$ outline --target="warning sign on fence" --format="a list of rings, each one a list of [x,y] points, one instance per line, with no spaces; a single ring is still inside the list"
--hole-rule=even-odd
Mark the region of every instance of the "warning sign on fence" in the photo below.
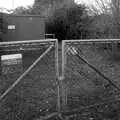
[[[12,54],[8,55],[2,55],[1,58],[2,74],[8,74],[20,72],[23,70],[22,63],[22,54]]]

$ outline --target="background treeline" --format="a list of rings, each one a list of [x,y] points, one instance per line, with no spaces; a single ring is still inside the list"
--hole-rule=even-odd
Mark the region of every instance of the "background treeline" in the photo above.
[[[83,4],[77,4],[72,1],[74,0],[35,0],[34,5],[32,6],[28,6],[27,8],[21,7],[15,9],[13,13],[14,14],[35,14],[44,16],[46,21],[46,33],[55,34],[56,38],[60,39],[58,40],[69,39],[76,39],[103,38],[119,38],[120,34],[120,24],[119,20],[120,8],[120,4],[119,0],[96,0],[95,4],[90,6],[89,7]]]

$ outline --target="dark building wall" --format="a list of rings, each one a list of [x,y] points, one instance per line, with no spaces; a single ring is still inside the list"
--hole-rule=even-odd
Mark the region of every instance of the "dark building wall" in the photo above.
[[[6,26],[4,17],[8,14],[2,13],[0,11],[0,42],[4,41],[3,40],[3,34],[7,33],[6,32]]]
[[[17,16],[7,15],[9,16],[5,16],[5,21],[7,29],[7,31],[3,36],[3,41],[15,41],[30,40],[35,40],[44,39],[45,37],[45,22],[43,17],[39,16]]]

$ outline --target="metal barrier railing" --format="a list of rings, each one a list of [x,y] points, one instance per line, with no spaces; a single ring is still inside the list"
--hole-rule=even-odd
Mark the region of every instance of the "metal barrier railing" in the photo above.
[[[52,116],[57,114],[60,110],[60,94],[58,76],[59,78],[58,61],[58,42],[55,38],[50,40],[40,40],[22,41],[8,42],[4,42],[0,43],[1,52],[1,56],[5,54],[5,55],[10,54],[14,54],[19,53],[23,55],[22,61],[23,71],[20,73],[10,73],[6,74],[2,73],[1,74],[0,82],[2,83],[0,89],[1,89],[0,102],[1,109],[0,107],[1,114],[0,112],[0,118],[5,119],[9,118],[10,119],[14,120],[21,119],[36,118],[40,116],[44,119],[46,119]],[[4,69],[9,68],[9,71],[11,66],[9,65]],[[30,49],[30,51],[26,50],[27,48]],[[33,51],[34,50],[29,48],[35,48],[33,53]],[[8,50],[10,49],[11,51]],[[2,65],[2,60],[1,63]]]
[[[0,43],[0,55],[15,54],[17,53],[22,54],[22,66],[23,68],[21,72],[10,73],[6,74],[11,69],[8,69],[6,73],[1,73],[0,76],[0,119],[6,119],[8,118],[14,120],[25,119],[29,119],[29,118],[46,120],[54,118],[65,119],[82,119],[82,113],[87,109],[94,109],[93,111],[97,109],[96,107],[101,106],[104,108],[104,106],[109,106],[108,104],[112,105],[112,109],[114,107],[113,103],[119,103],[120,86],[118,81],[119,77],[119,69],[120,71],[119,62],[114,61],[119,58],[119,49],[118,45],[120,41],[119,39],[111,39],[77,40],[65,40],[62,42],[62,75],[59,75],[59,65],[58,60],[60,56],[58,56],[58,41],[55,39],[46,40],[17,41],[11,42],[4,42]],[[1,62],[2,68],[7,62],[2,65],[2,60]],[[96,111],[101,114],[99,110]],[[8,65],[4,70],[9,67]],[[106,111],[106,108],[102,111]],[[15,61],[14,59],[11,64]],[[115,60],[112,59],[115,58]],[[20,67],[17,68],[20,69]],[[93,119],[93,117],[90,118]]]
[[[62,102],[63,106],[67,106],[65,107],[67,109],[72,116],[72,111],[76,110],[75,114],[76,113],[80,114],[78,109],[84,108],[81,110],[84,110],[95,105],[102,105],[99,103],[104,103],[106,100],[109,104],[109,101],[119,101],[118,97],[120,93],[119,74],[120,69],[119,68],[119,64],[117,61],[120,57],[120,53],[118,45],[120,41],[119,39],[89,39],[87,40],[63,40],[62,45],[62,81],[64,89],[65,90],[62,90],[63,95]],[[63,115],[65,112],[63,109]]]

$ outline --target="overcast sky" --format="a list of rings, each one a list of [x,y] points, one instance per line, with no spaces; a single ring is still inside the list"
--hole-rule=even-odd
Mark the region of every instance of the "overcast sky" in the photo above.
[[[0,7],[3,7],[9,9],[13,9],[13,6],[15,8],[19,6],[25,6],[32,5],[34,2],[34,0],[0,0]],[[14,3],[14,4],[13,5],[13,3]]]
[[[5,7],[3,8],[11,9],[15,8],[19,6],[25,6],[32,5],[34,2],[34,0],[0,0],[0,7]],[[81,2],[81,1],[87,4],[89,4],[93,2],[95,0],[74,0],[79,3]],[[14,3],[14,4],[13,5],[13,3]]]
[[[82,3],[88,4],[86,5],[93,4],[95,0],[75,0],[75,2],[79,3],[83,2]]]

